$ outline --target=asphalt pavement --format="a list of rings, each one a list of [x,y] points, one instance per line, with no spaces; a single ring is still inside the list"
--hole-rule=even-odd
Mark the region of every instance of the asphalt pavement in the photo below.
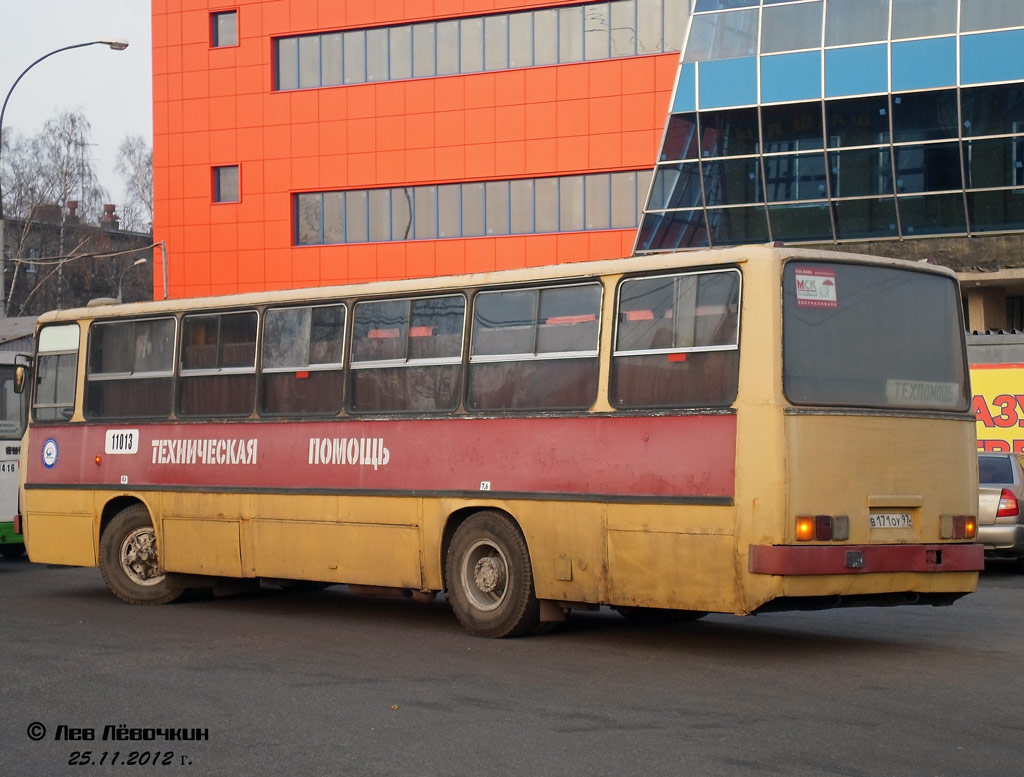
[[[130,769],[198,775],[663,775],[705,777],[752,775],[894,775],[1002,777],[1024,773],[1024,578],[1005,565],[984,573],[978,592],[947,608],[913,607],[768,614],[750,618],[713,615],[695,623],[640,627],[607,610],[575,613],[559,631],[540,636],[493,642],[464,633],[443,598],[426,605],[406,600],[357,597],[340,587],[305,594],[272,590],[222,598],[199,597],[167,606],[128,606],[113,599],[96,569],[55,568],[0,558],[0,660],[4,669],[0,709],[0,775],[108,774]]]

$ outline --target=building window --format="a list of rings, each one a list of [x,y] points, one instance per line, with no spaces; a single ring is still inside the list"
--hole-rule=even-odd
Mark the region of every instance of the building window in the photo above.
[[[236,202],[240,201],[239,169],[238,165],[213,167],[213,197],[215,202]]]
[[[688,18],[687,0],[615,0],[515,13],[467,17],[397,26],[275,38],[275,89],[285,90],[489,71],[680,51],[683,22]]]
[[[238,15],[236,10],[211,13],[211,47],[226,47],[238,45]]]
[[[337,192],[296,193],[294,200],[295,227],[294,244],[308,245],[510,235],[606,229],[630,229],[637,226],[642,198],[646,197],[652,171],[644,170],[579,176],[557,177]]]

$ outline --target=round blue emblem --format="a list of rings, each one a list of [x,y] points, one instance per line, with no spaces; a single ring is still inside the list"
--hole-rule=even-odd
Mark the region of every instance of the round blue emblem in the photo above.
[[[49,437],[44,444],[42,450],[42,461],[47,468],[51,468],[56,464],[58,457],[58,445],[55,439]]]

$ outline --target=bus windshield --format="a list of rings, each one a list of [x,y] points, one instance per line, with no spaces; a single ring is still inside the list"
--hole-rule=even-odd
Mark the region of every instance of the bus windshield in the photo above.
[[[783,334],[784,392],[791,403],[804,405],[853,406],[896,409],[967,411],[969,400],[957,286],[951,278],[911,270],[863,264],[813,262],[793,259],[784,267]]]
[[[15,365],[0,365],[0,439],[7,440],[20,440],[24,432],[26,423],[27,394],[19,394],[15,392]]]

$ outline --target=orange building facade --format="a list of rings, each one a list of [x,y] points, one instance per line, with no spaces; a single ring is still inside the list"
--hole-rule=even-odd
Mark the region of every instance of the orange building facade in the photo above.
[[[629,256],[662,137],[678,64],[687,0],[624,0],[585,4],[552,0],[242,0],[224,5],[204,0],[153,0],[155,240],[166,243],[168,296],[181,297],[473,272]],[[624,204],[620,189],[630,185],[637,201]],[[164,269],[157,260],[155,290],[160,296]]]

